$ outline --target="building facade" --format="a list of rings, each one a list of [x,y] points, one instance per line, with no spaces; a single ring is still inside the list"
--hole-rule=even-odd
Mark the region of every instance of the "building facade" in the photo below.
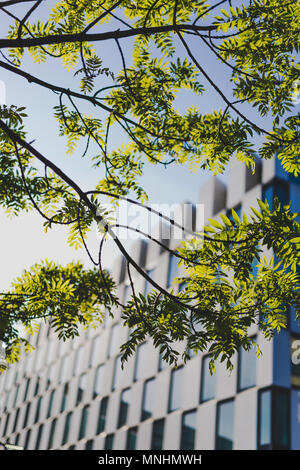
[[[240,351],[234,358],[235,368],[230,375],[223,364],[217,364],[216,372],[212,377],[209,372],[207,354],[197,354],[186,364],[174,369],[162,361],[158,350],[148,341],[140,345],[135,355],[130,358],[124,371],[120,367],[120,347],[128,337],[128,330],[122,326],[120,308],[113,319],[108,317],[98,330],[89,329],[74,340],[59,342],[47,324],[42,324],[36,339],[36,351],[22,358],[20,362],[10,367],[0,378],[0,440],[34,450],[105,449],[167,450],[190,449],[300,449],[300,342],[300,328],[291,311],[287,329],[268,342],[254,325],[250,332],[264,354],[258,359],[254,352]],[[209,180],[200,191],[200,202],[204,204],[205,219],[228,213],[232,209],[248,212],[251,206],[257,207],[256,198],[266,198],[271,205],[275,194],[282,201],[292,199],[292,210],[300,212],[300,184],[281,170],[275,160],[264,161],[259,171],[253,176],[242,164],[231,163],[227,186],[215,177]],[[174,277],[180,274],[174,257],[158,245],[139,240],[134,246],[131,254],[157,283],[169,288]],[[131,292],[123,262],[120,258],[115,263],[111,272],[117,282],[119,296],[124,302]],[[150,286],[137,274],[134,278],[135,289],[146,293]]]

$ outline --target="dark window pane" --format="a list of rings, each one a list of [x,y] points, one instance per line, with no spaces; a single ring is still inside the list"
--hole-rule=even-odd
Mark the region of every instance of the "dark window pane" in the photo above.
[[[196,411],[190,411],[192,412],[187,412],[183,414],[182,420],[181,441],[180,449],[185,450],[194,450],[195,446],[196,424]]]
[[[128,429],[127,433],[126,446],[126,450],[135,450],[136,446],[137,432],[137,427],[132,428]]]
[[[47,417],[48,418],[51,416],[52,412],[53,405],[55,393],[55,390],[52,390],[49,398],[49,402],[48,406]]]
[[[36,396],[38,394],[40,386],[40,377],[37,377],[37,379],[35,387],[34,396]]]
[[[274,421],[273,425],[274,433],[274,450],[289,449],[289,428],[290,424],[289,413],[289,391],[285,390],[276,390],[273,392],[274,396],[274,403],[273,407],[274,413]]]
[[[80,427],[79,432],[79,436],[78,438],[79,440],[85,437],[87,425],[88,415],[89,409],[89,405],[87,405],[82,409]]]
[[[64,429],[62,443],[63,445],[67,443],[68,440],[71,423],[72,417],[72,412],[69,412],[66,416],[65,420],[65,424]]]
[[[7,432],[8,425],[10,418],[10,414],[7,414],[4,428],[2,432],[2,435],[5,436]],[[27,413],[27,408],[26,410],[26,415]],[[28,409],[28,405],[30,405],[29,403],[27,406]],[[25,423],[25,420],[24,421]],[[25,428],[25,425],[24,426]]]
[[[27,450],[29,445],[29,441],[31,433],[31,429],[29,429],[26,434],[25,442],[24,445],[24,449]]]
[[[142,410],[141,421],[145,420],[151,417],[152,415],[154,403],[155,389],[155,381],[156,380],[152,379],[145,382],[144,387],[143,397]]]
[[[209,368],[210,356],[205,356],[207,357],[203,357],[202,361],[201,384],[201,401],[206,401],[215,398],[216,386],[216,373],[211,374]]]
[[[37,401],[36,411],[35,415],[35,419],[34,421],[35,423],[39,421],[40,412],[41,408],[42,397],[39,397]]]
[[[152,429],[151,446],[151,450],[162,450],[163,446],[164,426],[164,419],[160,419],[153,422]]]
[[[18,420],[20,412],[20,411],[19,407],[16,411],[14,423],[12,432],[14,433],[16,431],[17,427]]]
[[[167,287],[169,287],[172,285],[174,278],[178,276],[178,264],[179,258],[172,254],[170,254],[169,259],[168,271],[167,282]]]
[[[64,386],[62,398],[61,407],[61,412],[63,412],[66,408],[68,394],[69,390],[69,386],[67,382]]]
[[[129,406],[130,406],[131,390],[129,389],[125,390],[121,393],[119,412],[118,423],[118,427],[120,427],[126,424],[128,414]]]
[[[87,381],[87,374],[82,374],[79,378],[78,385],[76,401],[76,405],[83,401],[84,392],[86,387]]]
[[[229,450],[233,449],[233,439],[234,417],[234,401],[229,401],[218,404],[217,415],[217,431],[216,450]]]
[[[49,437],[48,444],[48,449],[51,449],[53,444],[54,434],[55,436],[55,431],[57,420],[57,418],[56,418],[52,421],[51,425]]]
[[[108,434],[110,435],[107,435],[105,439],[104,450],[112,450],[113,448],[114,435],[112,434]]]
[[[167,369],[169,366],[168,362],[163,359],[163,353],[160,353],[159,356],[159,371],[161,371]]]
[[[28,392],[30,384],[30,379],[29,377],[26,381],[25,392],[24,391],[24,396],[23,400],[26,401],[28,394]]]
[[[38,429],[36,444],[35,449],[37,450],[39,449],[42,436],[43,430],[43,424],[41,424]]]
[[[87,441],[85,446],[85,450],[92,450],[93,448],[94,441],[91,439]]]
[[[238,390],[242,390],[256,385],[256,365],[257,361],[255,347],[251,347],[250,351],[245,351],[245,349],[241,347],[239,353],[239,359],[238,382]]]
[[[281,450],[289,448],[290,437],[289,433],[290,423],[290,394],[289,390],[279,389],[274,389],[264,390],[259,393],[258,422],[259,427],[258,432],[258,448],[263,449]]]
[[[171,378],[169,396],[169,411],[173,411],[177,409],[180,409],[182,405],[182,401],[183,387],[184,386],[183,379],[184,370],[183,367],[181,367],[172,371]]]
[[[268,204],[271,211],[273,210],[274,191],[273,185],[269,185],[265,187],[264,187],[262,196],[263,202],[267,201]]]
[[[28,403],[26,407],[24,419],[23,423],[23,427],[26,427],[27,425],[30,411],[31,403]]]
[[[281,207],[287,203],[289,202],[289,188],[287,183],[283,181],[277,180],[276,180],[269,184],[263,187],[262,201],[267,201],[270,209],[272,212],[274,209],[274,202],[275,196],[280,201]]]
[[[101,402],[99,408],[98,422],[97,429],[97,434],[104,431],[106,422],[107,409],[108,405],[108,397],[106,397],[101,400]]]

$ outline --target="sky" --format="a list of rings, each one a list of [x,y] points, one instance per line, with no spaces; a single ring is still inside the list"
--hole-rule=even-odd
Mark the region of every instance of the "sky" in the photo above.
[[[25,106],[28,117],[23,121],[29,134],[28,140],[34,140],[33,146],[57,164],[85,190],[93,189],[98,180],[104,175],[101,169],[94,170],[90,167],[88,159],[82,159],[79,152],[71,156],[66,154],[65,140],[58,137],[58,128],[53,115],[53,107],[59,103],[55,94],[6,71],[0,68],[0,81],[5,84],[6,105]],[[57,226],[45,235],[41,216],[35,212],[24,213],[12,219],[7,218],[6,214],[0,208],[0,258],[1,262],[0,279],[0,289],[4,290],[8,288],[12,280],[33,264],[45,258],[64,264],[73,260],[79,260],[91,267],[87,254],[82,250],[76,251],[67,245],[67,233],[65,229]],[[146,164],[141,183],[149,196],[149,203],[158,203],[171,204],[188,200],[197,203],[200,186],[213,175],[207,171],[200,171],[191,174],[186,166],[170,166],[166,169],[161,166]],[[74,78],[73,74],[64,70],[59,60],[50,59],[44,64],[36,65],[26,54],[22,69],[54,84],[75,89],[78,85],[78,78]],[[102,43],[99,53],[104,63],[116,71],[121,67],[120,57],[114,43]],[[205,60],[206,67],[216,78],[217,83],[226,93],[230,89],[226,82],[229,73],[217,65],[214,57],[207,53]],[[215,92],[211,91],[200,98],[199,104],[202,112],[214,109],[220,109],[223,104]],[[108,267],[119,253],[109,241],[104,251],[103,264]],[[97,231],[93,230],[88,240],[91,250],[96,253],[99,242]],[[187,94],[178,99],[178,107],[183,108],[195,104]],[[125,139],[122,132],[114,130],[111,145],[117,145]],[[0,16],[1,38],[6,25],[4,18]],[[46,1],[42,6],[45,12],[54,1]],[[129,51],[131,45],[129,40],[122,45]],[[226,181],[226,173],[220,178]],[[207,85],[203,79],[203,85]]]

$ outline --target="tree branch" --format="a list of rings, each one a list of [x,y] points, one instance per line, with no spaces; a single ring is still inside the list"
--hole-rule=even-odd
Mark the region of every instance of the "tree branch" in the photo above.
[[[147,36],[159,33],[170,32],[199,31],[208,32],[217,30],[217,25],[200,26],[189,24],[178,24],[166,25],[142,28],[144,27],[125,30],[116,29],[118,30],[101,33],[95,33],[87,34],[83,32],[71,34],[66,34],[50,35],[41,37],[21,39],[0,39],[0,49],[5,48],[26,48],[47,45],[82,42],[94,42],[103,41],[111,39],[119,39],[133,37],[139,35],[143,35]]]

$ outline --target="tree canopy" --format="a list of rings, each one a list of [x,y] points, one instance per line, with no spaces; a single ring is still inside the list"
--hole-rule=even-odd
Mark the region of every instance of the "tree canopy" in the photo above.
[[[129,203],[147,205],[147,194],[140,182],[146,162],[163,168],[187,163],[192,171],[205,170],[216,175],[223,172],[231,158],[235,158],[255,171],[258,158],[279,160],[285,172],[297,178],[300,170],[299,155],[299,114],[296,109],[297,99],[300,10],[298,1],[260,0],[238,1],[222,0],[209,3],[205,0],[62,0],[52,5],[44,0],[0,1],[0,15],[8,23],[7,34],[0,38],[0,68],[29,82],[33,88],[40,87],[57,95],[57,104],[53,111],[59,137],[66,139],[66,153],[72,154],[84,143],[82,164],[104,169],[104,177],[87,192],[58,165],[50,152],[46,155],[29,140],[26,124],[30,118],[21,103],[0,107],[0,204],[8,213],[17,215],[24,211],[36,210],[43,217],[46,230],[58,224],[69,227],[69,244],[85,247],[94,265],[94,269],[85,269],[79,262],[64,267],[47,260],[24,272],[0,298],[0,338],[5,342],[7,361],[18,360],[24,341],[16,327],[21,323],[32,332],[38,319],[48,319],[63,340],[78,334],[78,325],[102,322],[105,308],[112,315],[116,306],[122,306],[124,323],[131,328],[130,339],[122,347],[124,361],[146,337],[150,337],[171,364],[177,361],[178,353],[174,347],[174,341],[185,341],[184,361],[188,359],[190,350],[199,351],[208,350],[213,360],[220,359],[232,367],[231,358],[238,348],[250,349],[252,342],[247,330],[255,322],[267,338],[286,326],[288,309],[292,307],[299,319],[299,224],[288,203],[269,207],[266,201],[258,201],[259,209],[253,207],[251,214],[239,216],[233,211],[231,219],[222,215],[220,221],[211,220],[209,225],[173,252],[185,269],[185,275],[177,282],[184,282],[186,287],[177,294],[157,284],[130,255],[117,235],[115,225],[103,209],[103,197],[109,197],[114,204],[125,198]],[[133,294],[125,306],[116,295],[115,282],[102,267],[101,257],[104,237],[111,237],[125,259]],[[68,72],[77,85],[69,88],[46,80],[24,68],[24,57],[28,56],[38,65],[50,59]],[[99,256],[96,260],[90,255],[86,241],[88,232],[94,222],[101,224],[103,238],[99,243]],[[151,283],[153,290],[146,297],[135,291],[131,275],[134,270]],[[213,91],[223,104],[221,109],[207,112],[201,110],[202,98]],[[102,51],[113,46],[121,66],[117,72],[107,65]],[[228,81],[225,92],[208,63],[208,55],[218,64]],[[117,126],[127,136],[120,146],[113,146],[109,136]],[[189,93],[193,105],[181,110],[177,100]],[[273,251],[271,260],[261,256],[265,248]],[[253,276],[252,267],[256,259],[258,272]]]

